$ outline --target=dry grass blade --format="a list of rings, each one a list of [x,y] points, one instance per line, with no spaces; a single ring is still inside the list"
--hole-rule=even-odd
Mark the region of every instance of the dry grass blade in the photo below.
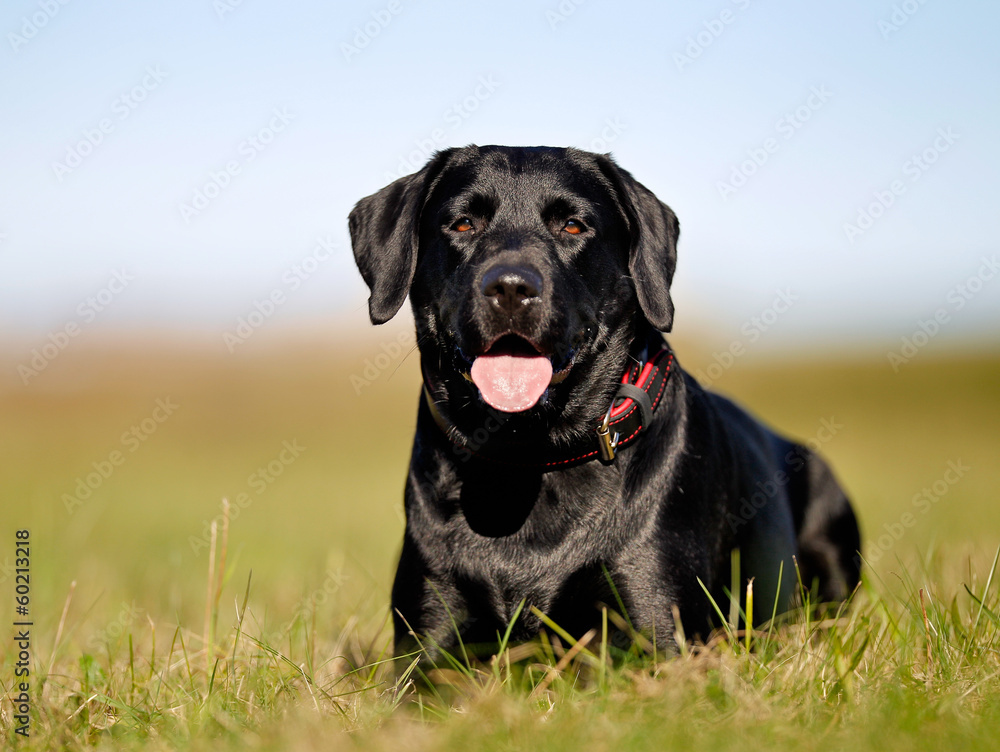
[[[918,590],[920,606],[922,615],[925,634],[926,659],[927,673],[926,683],[929,689],[931,685],[931,678],[933,674],[932,639],[931,631],[925,604],[925,592],[923,587]]]
[[[210,537],[208,570],[204,624],[203,641],[205,652],[205,674],[209,673],[213,663],[213,637],[211,629],[212,625],[212,613],[214,600],[215,569],[217,534],[217,523],[213,520],[210,527]]]
[[[546,691],[556,677],[560,675],[576,656],[584,650],[597,633],[597,629],[591,629],[581,637],[579,641],[572,645],[560,659],[555,666],[549,668],[542,680],[529,695],[530,698],[535,698]]]
[[[48,663],[46,675],[42,678],[40,686],[43,691],[48,677],[52,674],[55,661],[61,641],[65,626],[67,616],[77,584],[74,579],[70,585],[59,620]]]

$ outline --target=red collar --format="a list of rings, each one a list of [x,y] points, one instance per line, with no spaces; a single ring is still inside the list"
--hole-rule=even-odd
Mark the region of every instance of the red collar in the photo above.
[[[454,427],[439,411],[430,395],[425,382],[423,391],[426,405],[437,426],[463,452],[497,463],[517,466],[550,469],[563,468],[597,459],[606,464],[613,462],[618,452],[638,438],[651,422],[663,395],[675,361],[672,352],[664,340],[658,338],[658,349],[649,357],[649,345],[622,376],[619,387],[604,416],[582,441],[539,455],[535,451],[530,458],[514,451],[496,452],[489,449],[488,443],[474,447],[456,435]]]

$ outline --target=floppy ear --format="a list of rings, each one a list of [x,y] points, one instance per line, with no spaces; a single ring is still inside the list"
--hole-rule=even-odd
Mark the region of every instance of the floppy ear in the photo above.
[[[407,296],[416,268],[421,212],[431,184],[454,150],[447,150],[436,154],[427,165],[418,172],[395,181],[378,192],[360,200],[349,214],[349,227],[355,260],[363,278],[370,290],[369,313],[373,324],[384,324],[397,313]]]
[[[670,293],[670,287],[676,264],[676,248],[679,235],[679,223],[675,214],[650,191],[632,177],[630,173],[619,167],[607,156],[598,157],[602,172],[612,181],[631,237],[629,270],[634,282],[640,307],[648,320],[656,329],[667,333],[672,328],[674,309]]]

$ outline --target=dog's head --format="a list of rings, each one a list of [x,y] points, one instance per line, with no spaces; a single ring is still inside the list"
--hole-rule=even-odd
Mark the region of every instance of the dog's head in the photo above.
[[[358,202],[349,219],[355,260],[370,290],[369,309],[372,322],[380,325],[393,317],[410,294],[425,375],[434,396],[461,431],[482,424],[483,403],[508,415],[511,430],[537,423],[566,436],[574,425],[591,422],[595,409],[621,376],[632,340],[651,327],[669,332],[674,314],[669,289],[675,265],[679,227],[674,213],[608,157],[570,148],[473,146],[438,152],[423,169]]]

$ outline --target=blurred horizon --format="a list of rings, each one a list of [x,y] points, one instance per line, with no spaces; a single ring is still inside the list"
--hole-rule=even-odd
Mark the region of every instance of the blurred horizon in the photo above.
[[[391,387],[418,394],[420,379],[412,318],[407,310],[382,327],[371,326],[365,309],[338,317],[285,324],[270,322],[257,329],[228,328],[221,334],[213,329],[139,325],[94,328],[75,338],[58,333],[45,335],[0,336],[0,397],[13,398],[86,391],[119,377],[102,366],[102,362],[156,362],[199,363],[212,369],[245,369],[247,379],[277,363],[285,363],[305,380],[313,376],[300,370],[333,358],[346,375],[341,382],[329,386],[342,400]],[[745,389],[743,381],[757,379],[761,370],[778,369],[784,379],[803,369],[867,369],[883,378],[908,379],[928,368],[954,368],[1000,362],[1000,343],[988,336],[906,337],[896,341],[849,337],[760,338],[757,342],[739,332],[697,324],[678,326],[665,336],[683,367],[705,387],[731,396]]]

